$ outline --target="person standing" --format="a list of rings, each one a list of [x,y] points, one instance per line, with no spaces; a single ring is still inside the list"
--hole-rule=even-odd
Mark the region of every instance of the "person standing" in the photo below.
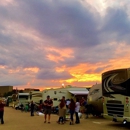
[[[34,111],[35,105],[33,101],[31,101],[30,107],[31,111],[29,112],[31,112],[31,116],[34,116]]]
[[[48,123],[50,123],[51,112],[53,104],[53,101],[51,100],[49,95],[48,95],[46,100],[44,101],[45,113],[44,111],[45,117],[44,115],[45,119],[44,123],[46,123],[47,116],[48,114]]]
[[[70,103],[70,99],[67,99],[66,102],[66,107],[68,110],[68,107]]]
[[[60,121],[63,125],[64,123],[64,114],[65,112],[64,107],[66,107],[66,105],[63,99],[62,99],[58,107],[59,107],[59,119],[57,123],[60,124]]]
[[[66,111],[67,113],[66,107],[66,103],[65,96],[62,96],[62,99],[65,105],[63,108],[64,110],[64,116],[63,117],[65,123],[66,120]]]
[[[74,123],[73,114],[74,116],[75,108],[75,103],[73,99],[72,98],[69,106],[70,112],[70,125],[73,125]]]
[[[81,123],[80,122],[78,114],[80,109],[80,103],[78,97],[76,100],[75,109],[75,113],[76,119],[75,123],[77,124]]]
[[[85,112],[85,106],[87,103],[85,99],[84,98],[83,96],[82,99],[80,101],[81,108],[80,109],[82,110],[80,110],[82,114]]]
[[[66,105],[67,113],[69,113],[69,109],[70,99],[67,99],[66,101]]]
[[[0,101],[0,114],[1,124],[4,124],[4,118],[3,120],[4,112],[4,108],[5,104],[2,100],[1,98]]]

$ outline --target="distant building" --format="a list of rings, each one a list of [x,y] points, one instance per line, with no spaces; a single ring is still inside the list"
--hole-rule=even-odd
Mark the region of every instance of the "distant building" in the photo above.
[[[4,96],[5,93],[12,92],[13,90],[13,86],[0,86],[0,97]]]
[[[28,93],[32,91],[40,91],[40,89],[30,88],[25,88],[23,91],[23,92]]]

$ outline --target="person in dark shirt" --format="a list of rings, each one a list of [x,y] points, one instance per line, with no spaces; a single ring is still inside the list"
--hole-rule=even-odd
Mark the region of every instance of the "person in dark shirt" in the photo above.
[[[29,112],[31,112],[31,116],[34,116],[34,109],[35,105],[33,101],[31,101],[30,107],[31,111]]]
[[[4,112],[4,108],[5,104],[0,98],[0,114],[1,124],[4,124],[4,118],[3,120]]]
[[[85,107],[87,104],[87,103],[84,97],[82,97],[81,101],[80,99],[81,110],[80,108],[81,113],[84,113],[85,111]]]
[[[73,118],[75,111],[75,103],[73,99],[71,99],[71,101],[69,105],[70,113],[70,125],[74,124],[74,123],[73,120],[74,122]]]
[[[45,112],[44,111],[45,117],[44,115],[45,119],[44,123],[46,123],[47,113],[48,115],[48,123],[50,123],[50,121],[51,109],[53,105],[53,102],[50,98],[50,96],[47,96],[47,98],[44,102]]]

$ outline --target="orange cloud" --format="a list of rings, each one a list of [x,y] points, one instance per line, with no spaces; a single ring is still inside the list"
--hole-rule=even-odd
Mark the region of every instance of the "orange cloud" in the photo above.
[[[40,70],[38,69],[40,68],[34,67],[30,68],[24,68],[24,71],[31,71],[35,73],[36,73]]]
[[[51,54],[48,54],[47,57],[49,60],[56,62],[63,61],[64,60],[63,57],[59,56],[55,56]]]
[[[6,67],[2,65],[0,65],[0,67],[1,69],[5,69]]]
[[[58,67],[55,68],[57,72],[62,72],[66,70],[66,65],[62,65],[64,66]]]
[[[20,71],[19,67],[18,69],[9,69],[9,71],[7,72],[11,73],[15,73],[20,72]]]
[[[84,82],[97,81],[101,81],[101,77],[99,73],[95,74],[97,73],[94,73],[95,68],[96,70],[97,66],[98,65],[93,65],[89,64],[85,63],[87,64],[80,64],[74,67],[66,68],[66,67],[65,65],[61,67],[58,68],[57,66],[56,70],[60,72],[64,71],[68,71],[70,74],[71,76],[72,74],[73,78],[65,80],[61,80],[59,81],[60,83],[65,82],[69,83],[78,82]],[[90,73],[92,74],[87,74],[87,71],[91,69],[92,70],[93,70],[93,72]]]
[[[61,87],[63,82],[66,85],[71,84],[73,87],[73,85],[78,86],[92,86],[93,84],[94,83],[99,82],[97,83],[101,82],[101,74],[106,71],[114,69],[123,68],[125,68],[130,67],[129,65],[130,63],[129,59],[130,59],[129,47],[125,49],[126,46],[123,42],[121,45],[116,48],[115,53],[113,56],[114,58],[109,60],[106,62],[99,62],[94,64],[86,63],[82,63],[72,67],[68,67],[65,65],[58,67],[57,67],[54,69],[58,72],[68,71],[67,72],[74,77],[71,78],[66,80],[53,80],[49,81],[53,84],[52,86],[47,86],[41,87],[43,86],[36,86],[41,90],[42,90],[46,88],[48,89],[53,88],[57,88]],[[50,48],[48,52],[48,58],[51,60],[55,62],[60,62],[58,61],[64,60],[65,57],[69,58],[69,56],[72,56],[73,52],[72,50],[66,49],[62,51],[54,48]],[[36,67],[32,68],[34,67],[30,68],[25,68],[24,71],[28,71],[36,73],[39,71],[39,68]],[[27,87],[31,87],[35,81],[36,79],[34,80],[33,78],[33,80],[28,82],[26,86]],[[58,56],[56,55],[51,54],[51,52],[55,52],[59,54]],[[112,46],[117,46],[117,43],[113,43],[115,42],[111,43]],[[100,68],[102,69],[98,72],[96,72],[96,69]],[[55,84],[59,84],[59,87],[55,86],[54,86]],[[14,71],[19,71],[18,69]],[[118,56],[121,54],[121,57]],[[50,55],[49,53],[50,51]],[[123,52],[123,56],[122,54]],[[117,54],[117,58],[116,56]]]
[[[46,48],[46,50],[48,54],[47,55],[47,59],[48,59],[55,62],[64,61],[65,58],[69,58],[73,57],[73,50],[68,48],[69,49],[64,48],[66,49],[62,48],[58,49],[60,48]],[[51,54],[54,52],[58,54],[58,55]]]

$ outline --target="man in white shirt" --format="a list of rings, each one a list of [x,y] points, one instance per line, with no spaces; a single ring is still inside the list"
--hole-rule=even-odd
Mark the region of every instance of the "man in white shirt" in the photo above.
[[[77,124],[81,123],[80,122],[78,114],[80,109],[80,103],[78,97],[76,100],[75,109],[76,121],[75,123]]]
[[[67,99],[66,102],[66,106],[68,110],[68,108],[70,103],[70,99]]]

